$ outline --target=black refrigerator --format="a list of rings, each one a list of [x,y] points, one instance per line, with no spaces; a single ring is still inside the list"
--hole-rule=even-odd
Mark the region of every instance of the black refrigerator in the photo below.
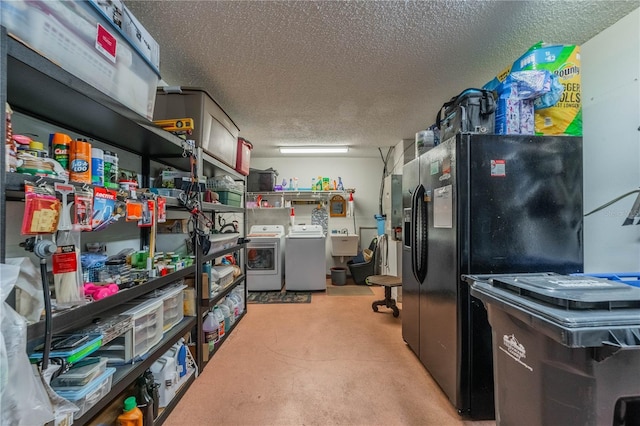
[[[403,286],[402,323],[403,337],[461,415],[474,419],[494,419],[494,399],[491,330],[483,303],[471,295],[468,284],[460,278],[465,274],[523,273],[547,271],[565,274],[583,271],[583,219],[582,139],[578,137],[458,134],[405,165],[403,172]]]

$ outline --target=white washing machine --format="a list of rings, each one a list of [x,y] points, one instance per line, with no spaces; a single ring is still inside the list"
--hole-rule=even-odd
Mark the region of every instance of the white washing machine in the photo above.
[[[288,291],[299,291],[326,290],[326,284],[325,235],[321,225],[295,225],[289,229],[289,233],[286,237],[285,250],[287,260],[285,266],[285,289]]]
[[[246,245],[247,263],[247,273],[246,282],[248,291],[264,291],[281,290],[284,282],[284,255],[285,237],[284,226],[280,225],[253,225],[247,237],[251,241]]]

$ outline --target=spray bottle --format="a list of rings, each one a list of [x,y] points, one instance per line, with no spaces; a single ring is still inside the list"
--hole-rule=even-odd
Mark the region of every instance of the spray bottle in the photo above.
[[[353,192],[349,193],[349,197],[347,209],[347,216],[351,217],[354,216],[354,205]]]
[[[291,209],[290,216],[290,226],[293,227],[295,223],[295,214],[293,206]]]

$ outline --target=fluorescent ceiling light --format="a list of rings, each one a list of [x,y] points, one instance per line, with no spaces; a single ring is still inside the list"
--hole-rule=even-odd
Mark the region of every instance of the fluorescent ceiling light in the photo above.
[[[280,147],[279,149],[281,154],[317,154],[340,153],[348,153],[348,147],[344,146],[330,146],[328,147]]]

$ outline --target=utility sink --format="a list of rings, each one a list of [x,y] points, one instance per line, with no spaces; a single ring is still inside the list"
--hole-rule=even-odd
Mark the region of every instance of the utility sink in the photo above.
[[[356,256],[358,252],[358,235],[352,234],[351,235],[345,234],[331,234],[331,251],[333,256]]]

